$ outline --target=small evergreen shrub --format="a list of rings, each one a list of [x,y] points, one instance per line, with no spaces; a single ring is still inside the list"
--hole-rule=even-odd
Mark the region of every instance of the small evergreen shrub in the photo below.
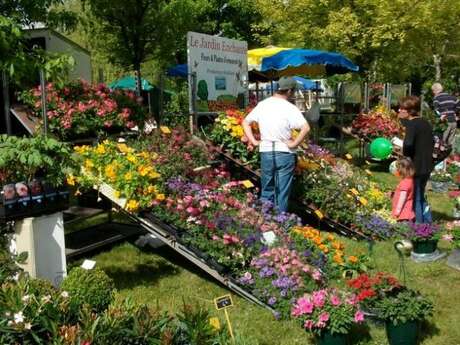
[[[87,270],[80,267],[76,267],[70,271],[69,275],[65,278],[61,286],[61,290],[68,292],[70,299],[71,306],[78,308],[84,304],[88,305],[94,312],[102,312],[108,308],[109,304],[113,301],[115,289],[114,282],[106,273],[101,270],[96,268],[91,270]]]

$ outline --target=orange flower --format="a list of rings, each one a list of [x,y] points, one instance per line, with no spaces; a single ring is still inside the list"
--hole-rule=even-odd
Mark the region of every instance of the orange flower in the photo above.
[[[328,247],[323,244],[321,244],[320,246],[319,244],[319,249],[322,250],[326,255],[329,251]]]
[[[358,258],[355,256],[349,256],[348,259],[348,261],[352,263],[356,263],[358,262]]]

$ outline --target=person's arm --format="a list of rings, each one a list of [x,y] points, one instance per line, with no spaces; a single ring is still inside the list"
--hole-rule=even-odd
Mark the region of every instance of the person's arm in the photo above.
[[[259,141],[255,139],[251,126],[251,122],[250,122],[246,119],[244,119],[242,123],[244,133],[248,139],[250,143],[254,146],[258,146],[260,142]]]
[[[400,191],[399,197],[396,204],[396,207],[393,214],[397,217],[399,216],[405,203],[407,198],[407,191]]]
[[[293,149],[299,146],[303,141],[310,130],[310,127],[307,122],[300,128],[300,131],[298,135],[295,139],[288,140],[284,143],[291,149]]]
[[[414,153],[415,149],[415,129],[412,123],[408,123],[406,127],[406,132],[403,144],[403,155],[408,157],[412,157]]]

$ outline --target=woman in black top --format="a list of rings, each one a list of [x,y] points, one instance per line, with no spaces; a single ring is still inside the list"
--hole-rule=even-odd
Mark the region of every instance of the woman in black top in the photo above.
[[[417,223],[432,223],[431,213],[425,198],[425,190],[427,182],[433,169],[433,133],[431,124],[426,120],[420,117],[420,99],[415,96],[405,97],[400,103],[398,116],[401,120],[405,120],[405,135],[403,147],[403,154],[411,158],[415,166],[414,185],[414,208]]]

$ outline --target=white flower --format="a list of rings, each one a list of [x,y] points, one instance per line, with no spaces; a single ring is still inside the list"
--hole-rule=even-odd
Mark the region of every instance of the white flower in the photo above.
[[[29,295],[25,295],[22,297],[22,301],[27,303],[30,299],[30,296]]]
[[[17,323],[21,323],[25,320],[24,319],[22,311],[21,312],[15,313],[14,316],[14,322]]]
[[[32,327],[31,323],[26,323],[24,326],[25,329],[30,330]]]
[[[41,299],[42,302],[46,303],[50,302],[51,298],[51,296],[49,295],[45,295],[47,296],[43,296]]]
[[[11,321],[8,321],[7,325],[10,326],[11,326],[13,325],[13,321],[9,320]]]
[[[61,296],[64,298],[68,298],[69,297],[69,293],[66,291],[62,291]]]
[[[18,272],[14,277],[13,275],[13,280],[18,281],[19,280],[19,276],[20,276]]]
[[[5,316],[8,317],[12,316],[11,315],[11,313],[9,312],[5,312]]]

